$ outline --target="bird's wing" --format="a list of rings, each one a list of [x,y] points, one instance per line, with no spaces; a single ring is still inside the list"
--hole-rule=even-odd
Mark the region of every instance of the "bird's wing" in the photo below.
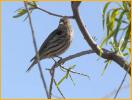
[[[62,32],[62,31],[58,29],[57,29],[53,31],[47,38],[43,43],[40,48],[39,51],[39,55],[40,55],[44,52],[45,48],[49,45],[47,44],[51,41],[50,40],[54,39],[52,38],[56,36],[55,35],[63,33]],[[31,59],[32,62],[35,58],[36,60],[36,56],[35,56]]]
[[[50,40],[52,40],[55,36],[55,35],[63,33],[62,32],[62,31],[58,29],[57,29],[53,31],[47,38],[43,43],[40,48],[39,51],[39,53],[40,55],[49,44]]]

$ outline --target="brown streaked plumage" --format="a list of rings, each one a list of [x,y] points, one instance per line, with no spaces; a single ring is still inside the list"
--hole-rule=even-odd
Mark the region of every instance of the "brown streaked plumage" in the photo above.
[[[57,29],[54,30],[47,38],[41,46],[39,50],[39,54],[40,60],[47,58],[49,58],[57,56],[63,53],[67,50],[71,43],[73,35],[73,31],[70,21],[67,17],[62,17],[64,18],[61,18],[58,26]],[[37,63],[37,59],[35,55],[31,60],[32,61],[33,61],[29,68],[28,67],[27,71],[30,71],[33,66]]]

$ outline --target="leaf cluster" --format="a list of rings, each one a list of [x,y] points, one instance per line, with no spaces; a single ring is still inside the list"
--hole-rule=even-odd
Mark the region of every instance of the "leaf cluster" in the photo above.
[[[112,3],[113,2],[110,2],[106,3],[103,10],[103,14],[102,16],[103,20],[102,21],[103,25],[103,29],[106,29],[106,33],[107,33],[106,37],[104,38],[102,44],[101,42],[101,47],[108,43],[112,46],[112,51],[115,51],[119,53],[119,55],[124,56],[128,56],[130,53],[130,40],[131,34],[130,36],[131,28],[131,5],[130,1],[124,1],[120,3],[115,3],[119,6],[118,7],[110,9],[109,8]]]

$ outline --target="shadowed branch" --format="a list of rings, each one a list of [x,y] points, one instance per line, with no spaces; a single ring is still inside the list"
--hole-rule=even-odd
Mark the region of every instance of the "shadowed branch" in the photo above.
[[[129,71],[128,70],[128,69],[130,66],[126,60],[124,60],[124,58],[119,55],[115,52],[113,52],[103,48],[100,48],[97,44],[92,38],[90,35],[90,34],[87,29],[80,15],[79,10],[79,5],[82,3],[80,2],[73,1],[72,3],[71,1],[71,5],[74,17],[77,23],[80,30],[81,31],[84,38],[88,44],[96,54],[100,56],[105,59],[112,60],[116,62],[118,64],[126,71],[128,71],[129,75],[132,73],[130,73],[131,67]]]

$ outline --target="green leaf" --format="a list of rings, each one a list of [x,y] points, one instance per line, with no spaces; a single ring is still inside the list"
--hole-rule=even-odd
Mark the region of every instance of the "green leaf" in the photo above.
[[[110,31],[114,30],[113,29],[113,24],[115,23],[113,23],[118,12],[118,10],[119,8],[115,9],[111,9],[107,12],[106,19],[106,23],[107,35],[109,35]],[[112,14],[111,15],[111,13],[112,13]]]
[[[111,29],[112,31],[115,25],[116,19],[116,18],[119,13],[119,8],[115,9],[114,9],[111,15]]]
[[[34,1],[32,2],[28,2],[28,4],[30,7],[28,8],[36,8],[37,6],[36,2]]]
[[[123,53],[123,56],[128,56],[130,54],[128,53]]]
[[[98,45],[99,52],[100,50],[99,56],[100,54],[100,58],[102,56],[103,52],[102,48],[99,46]]]
[[[57,84],[58,88],[62,82],[66,79],[67,79],[68,75],[67,77],[68,74],[66,74]]]
[[[123,17],[126,11],[124,11],[120,14],[119,19],[117,25],[117,26],[114,31],[114,42],[116,47],[118,47],[117,40],[116,41],[117,35],[121,26]]]
[[[71,75],[69,73],[69,76],[74,86],[75,86],[75,83]]]
[[[131,23],[128,27],[127,32],[126,32],[124,40],[121,47],[121,51],[124,51],[127,45],[128,41],[130,37]]]
[[[23,9],[18,9],[17,11],[17,15],[13,16],[13,18],[17,18],[22,16],[27,13],[27,10],[22,8]]]
[[[131,12],[130,14],[131,10],[131,6],[130,8],[131,3],[127,1],[126,1],[122,2],[122,3],[124,10],[124,11],[128,12],[126,14],[128,20],[130,21],[131,17]]]
[[[131,19],[131,15],[130,11],[128,12],[126,12],[127,19],[129,20],[129,23]]]
[[[74,69],[76,65],[73,65],[68,68],[69,70]]]
[[[73,65],[69,67],[65,76],[59,81],[57,85],[59,86],[64,80],[68,78],[69,74],[71,69],[74,69],[76,65]]]
[[[106,25],[107,31],[107,35],[109,35],[110,27],[110,10],[107,14],[106,19]]]
[[[131,52],[131,48],[128,48],[129,52],[130,54]]]
[[[118,21],[117,26],[115,30],[111,30],[109,34],[103,41],[101,44],[101,49],[102,47],[110,38],[114,36],[114,44],[116,44],[117,45],[115,40],[116,40],[117,33],[119,32],[119,29],[122,23],[122,19],[125,12],[124,10],[120,15],[119,19],[119,23]]]
[[[115,34],[113,33],[115,32],[111,31],[108,36],[104,39],[100,46],[102,48],[105,43]]]
[[[125,1],[123,1],[122,4],[124,9],[127,10],[128,10],[127,6],[127,2]]]
[[[102,14],[103,18],[103,28],[104,30],[105,19],[105,15],[108,8],[110,4],[110,2],[109,2],[107,3],[106,3],[103,9],[103,16]]]
[[[111,63],[111,60],[106,60],[107,63],[106,64],[102,72],[101,76],[103,76],[105,72],[108,67],[108,65],[112,64]]]

